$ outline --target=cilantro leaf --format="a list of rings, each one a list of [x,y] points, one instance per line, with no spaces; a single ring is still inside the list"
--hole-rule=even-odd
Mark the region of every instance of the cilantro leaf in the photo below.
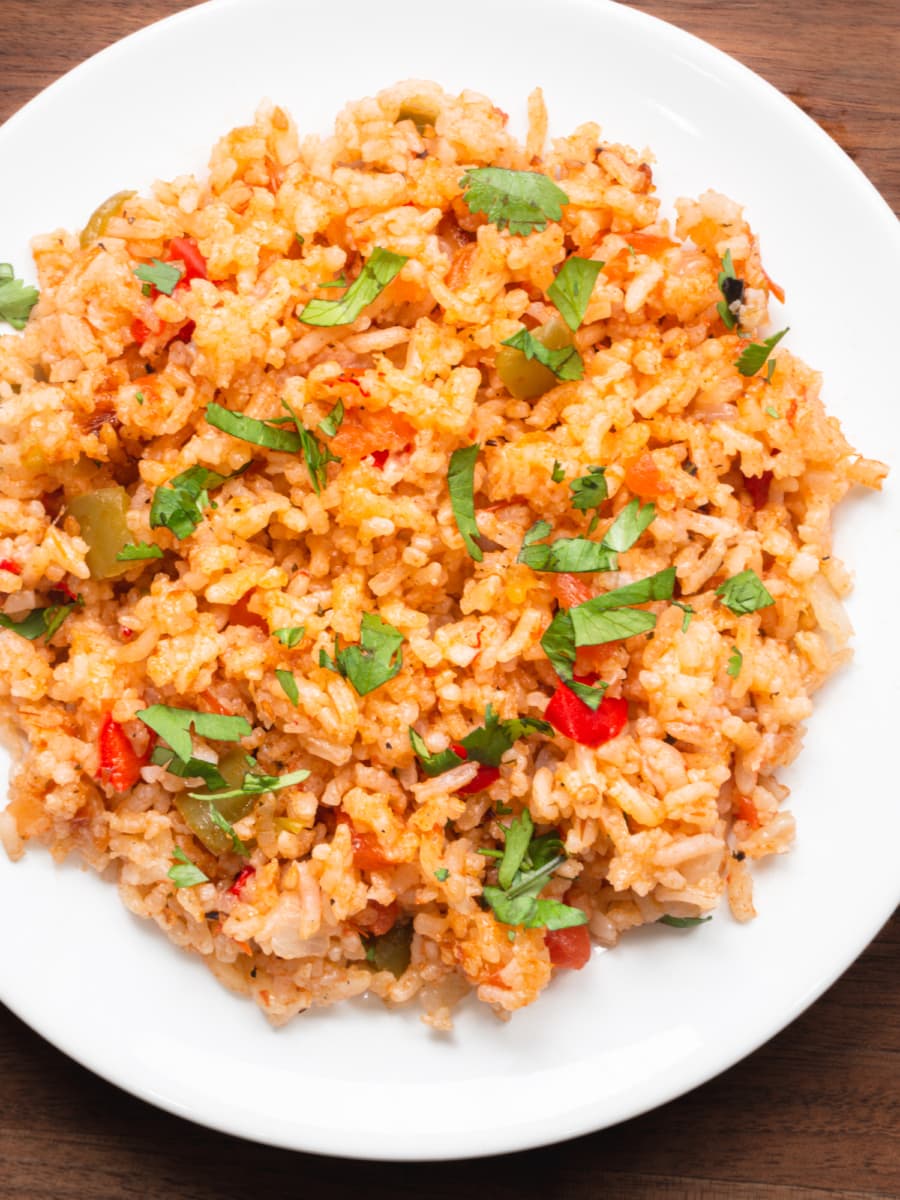
[[[564,262],[553,283],[547,291],[547,296],[554,304],[569,327],[574,332],[579,328],[584,318],[597,277],[605,264],[600,261],[571,256]]]
[[[523,546],[529,546],[552,532],[552,526],[547,520],[538,520],[527,530],[523,538]]]
[[[11,263],[0,263],[0,318],[17,330],[23,329],[33,308],[39,299],[39,292],[37,288],[25,285],[23,281],[16,278]]]
[[[728,329],[734,329],[739,321],[740,309],[744,294],[744,281],[737,278],[734,271],[730,250],[726,250],[722,263],[722,271],[718,273],[717,284],[724,299],[717,304],[717,311]]]
[[[54,605],[33,610],[21,620],[17,621],[7,615],[0,613],[0,627],[9,630],[32,642],[43,636],[48,643],[71,611],[80,606],[77,602],[63,605]]]
[[[304,781],[311,773],[307,770],[301,769],[279,777],[249,771],[245,776],[240,787],[212,793],[188,793],[191,798],[216,802],[236,798],[280,791]]]
[[[362,617],[359,644],[352,644],[340,649],[337,636],[335,640],[335,658],[331,659],[324,650],[320,652],[319,664],[347,678],[360,696],[368,694],[397,675],[403,666],[402,644],[405,638],[395,627],[383,621],[379,614],[365,613]]]
[[[235,742],[252,733],[252,727],[245,718],[238,716],[226,716],[161,705],[154,705],[135,714],[138,718],[161,737],[172,749],[180,760],[186,763],[192,756],[191,729],[200,737],[212,740]]]
[[[574,573],[616,570],[617,562],[615,553],[603,545],[581,537],[571,538],[560,538],[549,544],[523,545],[516,561],[529,566],[536,571]]]
[[[173,850],[173,858],[176,864],[171,867],[167,873],[168,877],[174,884],[176,888],[192,887],[202,883],[209,882],[209,877],[189,859],[183,850],[176,846]]]
[[[675,600],[672,600],[673,605],[679,608],[683,611],[683,616],[681,628],[681,633],[686,633],[689,627],[691,619],[696,612],[690,604]]]
[[[551,899],[541,900],[539,894],[557,868],[567,860],[559,835],[554,832],[535,838],[531,814],[525,808],[520,816],[512,821],[506,831],[504,848],[498,868],[498,886],[485,886],[482,893],[484,901],[492,910],[496,919],[504,924],[536,928],[558,929],[587,923],[586,914],[581,910]]]
[[[775,604],[774,599],[765,587],[758,575],[751,569],[747,569],[723,582],[716,590],[716,594],[731,611],[738,615],[746,614]]]
[[[608,497],[608,489],[605,477],[605,467],[599,466],[590,466],[586,475],[578,477],[568,485],[572,493],[572,507],[579,511],[587,511],[593,508],[599,510],[600,506]],[[599,519],[599,511],[594,516],[589,527],[589,533],[593,531]]]
[[[750,343],[745,348],[735,364],[739,372],[746,377],[752,376],[758,372],[765,363],[771,352],[790,329],[787,327],[760,343]]]
[[[623,552],[631,548],[656,517],[655,505],[651,503],[644,505],[636,497],[623,508],[604,537],[602,544],[611,550]]]
[[[157,487],[151,506],[149,522],[151,528],[165,527],[170,529],[180,541],[193,533],[202,520],[204,510],[209,504],[208,489],[217,487],[246,471],[251,464],[247,464],[230,475],[222,475],[197,464],[171,479],[168,484]]]
[[[292,672],[285,669],[277,669],[275,672],[276,677],[286,695],[295,708],[299,701],[299,694],[297,682]]]
[[[150,761],[155,765],[165,766],[169,773],[181,778],[202,778],[209,788],[226,787],[226,781],[218,769],[217,764],[191,756],[186,760],[180,759],[173,750],[165,746],[157,745],[152,751]]]
[[[332,454],[329,448],[322,445],[313,433],[304,426],[299,417],[286,401],[282,400],[282,405],[294,421],[307,468],[314,491],[318,495],[323,487],[327,485],[327,465],[332,462],[341,463],[341,458]]]
[[[318,423],[318,428],[326,437],[334,437],[337,433],[344,419],[344,406],[340,398],[323,420]]]
[[[612,641],[627,639],[633,636],[651,631],[656,626],[656,615],[640,609],[628,608],[621,608],[603,612],[582,611],[582,605],[570,610],[575,636],[576,646],[605,644]]]
[[[273,450],[294,453],[301,448],[301,439],[299,434],[242,414],[233,412],[216,403],[207,404],[205,416],[207,423],[241,440]]]
[[[667,914],[658,919],[658,923],[677,928],[690,928],[712,920],[712,916],[696,917],[676,917]]]
[[[739,674],[741,669],[743,658],[742,654],[736,647],[732,647],[732,653],[728,661],[726,670],[729,677],[736,678]]]
[[[183,274],[182,268],[173,263],[165,263],[154,257],[151,264],[140,264],[132,273],[139,279],[145,283],[153,286],[160,292],[168,296],[172,295]]]
[[[573,615],[577,613],[596,614],[618,609],[626,606],[646,603],[659,600],[670,600],[673,593],[676,574],[676,567],[669,567],[652,575],[609,591],[573,607],[570,611]],[[592,644],[580,640],[577,645]]]
[[[340,299],[334,301],[317,299],[310,300],[299,314],[299,321],[313,326],[328,327],[350,324],[357,319],[365,307],[372,303],[396,276],[408,260],[407,256],[399,255],[375,246],[358,277]]]
[[[489,222],[501,229],[508,228],[511,235],[524,236],[536,230],[544,230],[549,220],[559,221],[562,215],[561,205],[569,203],[569,197],[545,175],[535,172],[513,170],[495,167],[470,169],[459,182],[464,191],[463,200],[471,214],[483,213]]]
[[[158,545],[142,542],[135,544],[127,544],[116,555],[116,561],[137,561],[153,559],[159,559],[163,557],[163,551]]]
[[[475,517],[474,496],[474,469],[480,447],[477,443],[471,446],[453,451],[450,459],[447,480],[453,514],[458,529],[463,538],[468,553],[477,562],[483,561],[483,553],[476,539],[479,533]]]
[[[468,760],[475,761],[486,766],[499,766],[503,757],[516,741],[533,733],[543,733],[552,737],[553,730],[549,723],[536,718],[522,717],[501,720],[490,704],[486,707],[484,724],[473,729],[457,744],[466,752],[460,755],[453,747],[434,754],[429,752],[423,739],[413,728],[409,727],[410,744],[425,774],[429,777],[435,777]]]
[[[511,347],[520,351],[529,360],[534,359],[551,371],[561,381],[573,381],[582,379],[584,374],[583,360],[574,345],[565,346],[558,349],[550,349],[527,329],[523,328],[511,337],[503,341],[502,345]]]
[[[558,460],[554,460],[551,476],[552,483],[561,483],[565,478],[565,470],[562,465]]]
[[[508,892],[523,862],[534,833],[534,826],[529,809],[524,809],[518,818],[513,819],[506,831],[503,856],[498,869],[498,878],[501,888]]]
[[[284,627],[274,630],[272,634],[280,643],[290,649],[294,648],[301,640],[305,633],[305,626],[297,627]]]
[[[440,882],[444,882],[449,876],[449,870],[445,867],[435,869],[434,874],[435,878]]]

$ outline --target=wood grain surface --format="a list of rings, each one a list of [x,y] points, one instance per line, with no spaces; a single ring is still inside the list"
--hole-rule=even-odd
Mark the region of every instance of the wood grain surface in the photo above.
[[[443,1198],[482,1195],[498,1200],[535,1196],[585,1200],[815,1200],[900,1198],[900,991],[897,972],[900,924],[895,918],[851,969],[800,1019],[745,1061],[682,1099],[621,1126],[555,1147],[474,1162],[413,1166],[344,1162],[265,1148],[195,1127],[125,1095],[65,1058],[0,1006],[0,1200],[217,1200],[258,1196],[343,1196]],[[900,85],[900,4],[895,0],[824,0],[803,6],[778,0],[647,0],[634,6],[670,21],[734,55],[792,98],[842,145],[896,210],[900,209]],[[190,5],[174,0],[0,0],[0,121],[61,74],[125,34]]]

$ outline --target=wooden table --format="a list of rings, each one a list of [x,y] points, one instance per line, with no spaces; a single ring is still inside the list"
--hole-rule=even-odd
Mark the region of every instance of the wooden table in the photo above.
[[[900,1196],[900,992],[897,975],[900,923],[895,919],[844,977],[797,1022],[741,1064],[680,1100],[619,1127],[553,1148],[469,1163],[411,1166],[347,1163],[264,1148],[191,1126],[118,1091],[72,1063],[0,1007],[0,1200],[122,1200],[127,1197],[204,1200],[261,1195],[344,1197],[366,1188],[370,1196],[441,1198],[483,1194],[494,1200],[519,1200],[527,1196],[645,1200],[813,1200]],[[899,95],[896,72],[900,51],[900,6],[896,0],[825,0],[802,6],[778,0],[647,0],[636,6],[679,25],[738,57],[791,97],[835,137],[894,206],[900,208]],[[182,0],[2,0],[0,7],[0,121],[64,71],[112,41],[188,5]]]

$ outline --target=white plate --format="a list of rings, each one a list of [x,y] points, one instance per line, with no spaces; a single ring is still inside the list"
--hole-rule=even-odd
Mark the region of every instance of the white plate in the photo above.
[[[900,656],[892,615],[897,591],[900,508],[893,482],[885,495],[854,498],[840,510],[838,548],[858,574],[850,611],[859,634],[856,661],[821,694],[803,755],[789,776],[800,833],[795,852],[756,871],[759,919],[740,928],[723,913],[700,930],[642,930],[579,973],[563,973],[539,1002],[506,1025],[470,1005],[451,1036],[436,1036],[409,1013],[388,1013],[377,1001],[311,1014],[274,1033],[250,1004],[223,991],[204,967],[123,909],[112,886],[71,866],[56,868],[37,846],[15,867],[0,856],[0,910],[5,914],[2,999],[33,1028],[90,1069],[154,1104],[222,1130],[287,1147],[348,1156],[406,1159],[470,1156],[535,1146],[618,1122],[679,1095],[737,1061],[788,1023],[843,971],[876,932],[897,902],[897,850],[900,834],[894,763]],[[139,32],[84,64],[38,97],[0,131],[0,160],[17,187],[0,189],[0,258],[25,265],[29,236],[59,225],[79,227],[102,196],[203,167],[214,138],[250,117],[264,95],[289,107],[303,129],[326,130],[342,103],[412,75],[487,92],[524,132],[524,97],[536,82],[544,87],[555,133],[597,118],[609,138],[654,148],[664,198],[715,187],[746,203],[769,270],[787,289],[792,349],[826,372],[826,401],[861,450],[900,465],[895,349],[900,321],[900,230],[886,205],[843,153],[794,106],[734,60],[668,25],[602,0],[456,0],[450,21],[441,7],[404,0],[350,0],[312,6],[289,0],[217,0]]]

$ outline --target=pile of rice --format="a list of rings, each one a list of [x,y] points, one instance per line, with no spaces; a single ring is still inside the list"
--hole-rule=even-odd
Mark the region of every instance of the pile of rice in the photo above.
[[[674,226],[660,216],[647,154],[604,141],[593,123],[548,144],[542,95],[532,94],[524,146],[488,98],[411,81],[344,109],[332,137],[300,137],[287,113],[270,105],[216,145],[207,178],[184,176],[126,200],[98,241],[59,231],[33,242],[42,293],[23,334],[0,337],[0,561],[0,607],[14,620],[71,592],[82,600],[50,639],[29,640],[0,629],[0,702],[18,760],[0,835],[13,860],[31,838],[102,871],[114,864],[124,903],[204,959],[223,983],[254,998],[273,1021],[368,991],[396,1004],[419,996],[427,1022],[446,1029],[452,1006],[470,990],[501,1013],[533,1002],[555,973],[543,928],[510,930],[480,900],[497,867],[479,848],[501,848],[510,816],[528,808],[539,832],[558,830],[568,857],[543,893],[584,910],[593,940],[608,947],[634,925],[712,911],[725,892],[739,921],[754,916],[749,861],[788,850],[795,830],[776,771],[797,755],[813,692],[848,655],[847,570],[831,553],[830,510],[854,484],[878,488],[886,468],[857,456],[819,400],[820,378],[780,343],[773,375],[742,376],[733,365],[747,343],[721,321],[717,280],[727,250],[745,288],[740,327],[758,341],[768,333],[769,280],[740,206],[716,193],[678,202]],[[541,716],[559,681],[539,642],[557,608],[672,566],[677,570],[677,597],[695,613],[658,601],[656,631],[595,649],[588,664],[629,707],[625,730],[598,748],[539,734],[517,740],[488,790],[463,795],[479,767],[471,761],[428,779],[412,754],[409,725],[437,752],[482,723],[488,703],[503,717]],[[261,796],[236,829],[250,856],[209,854],[171,802],[192,783],[148,762],[134,787],[119,793],[100,769],[98,737],[110,716],[143,756],[151,734],[135,713],[155,704],[246,717],[254,732],[241,743],[271,775],[308,769],[304,783]],[[630,500],[628,465],[649,453],[663,481],[654,521],[612,573],[561,577],[516,563],[526,530],[540,518],[558,535],[585,535],[589,514],[573,510],[568,483],[602,463],[609,488],[596,539]],[[545,293],[570,254],[604,261],[575,342],[586,364],[582,381],[562,382],[532,402],[511,397],[494,368],[499,343],[556,315]],[[570,197],[561,219],[523,237],[500,229],[462,203],[463,172],[486,165],[546,173]],[[340,400],[346,413],[320,495],[302,457],[246,445],[203,419],[211,400],[261,419],[283,417],[285,400],[312,430]],[[166,551],[115,579],[92,580],[78,523],[65,509],[74,496],[115,485],[127,488],[131,536]],[[376,246],[409,257],[400,274],[351,325],[314,329],[297,318],[322,281],[355,277]],[[363,613],[377,613],[404,635],[402,671],[365,697],[318,658],[358,639]],[[253,458],[253,468],[218,487],[195,532],[182,540],[148,522],[154,490],[197,463],[226,476]],[[145,296],[134,267],[164,256],[173,236],[195,239],[210,273],[171,295]],[[470,558],[453,517],[446,479],[451,452],[479,442],[474,495],[485,558]],[[720,583],[749,567],[763,579],[775,605],[737,616],[714,595]],[[374,935],[412,920],[411,963],[398,977],[366,958]],[[178,847],[209,881],[177,888],[169,875]],[[433,126],[397,119],[403,106],[434,111]],[[301,625],[306,635],[290,650],[270,632]],[[274,671],[289,668],[299,688],[295,707]],[[214,760],[222,745],[195,738],[195,753]]]

